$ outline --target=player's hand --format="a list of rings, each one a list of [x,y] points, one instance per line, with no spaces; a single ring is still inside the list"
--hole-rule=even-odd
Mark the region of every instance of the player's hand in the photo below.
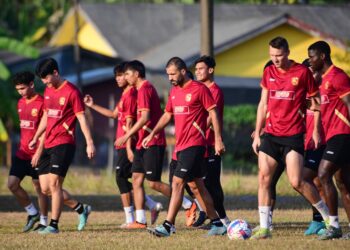
[[[33,168],[35,168],[39,165],[38,164],[41,154],[41,152],[36,151],[31,160],[31,164]]]
[[[30,150],[36,149],[35,148],[37,143],[37,139],[33,138],[29,143],[28,146]]]
[[[128,137],[129,136],[125,135],[119,138],[115,141],[115,145],[120,147],[121,146],[126,143],[127,139],[128,141]]]
[[[315,149],[318,149],[320,147],[321,143],[321,137],[318,131],[314,130],[312,136],[313,141],[314,143]]]
[[[215,140],[215,155],[222,155],[225,151],[225,146],[222,140],[221,139],[219,140]]]
[[[93,98],[89,95],[85,95],[84,100],[85,105],[89,107],[93,106],[94,102],[93,103]]]
[[[142,142],[142,146],[147,149],[148,147],[148,143],[153,139],[153,135],[151,134],[150,134],[145,138],[144,139]]]
[[[258,149],[261,143],[260,137],[259,136],[255,136],[254,139],[252,146],[253,150],[256,155],[258,155],[258,151],[259,151]]]
[[[128,160],[132,163],[134,159],[134,154],[132,149],[127,148],[126,150],[127,154],[127,156]]]
[[[95,147],[93,143],[89,144],[88,144],[86,148],[87,156],[90,160],[91,159],[95,156],[96,152],[96,151]]]

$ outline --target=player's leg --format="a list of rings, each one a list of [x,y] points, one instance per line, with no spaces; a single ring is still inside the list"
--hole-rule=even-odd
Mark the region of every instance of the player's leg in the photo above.
[[[49,201],[48,196],[45,195],[41,190],[39,181],[38,178],[37,180],[38,176],[35,176],[37,177],[32,179],[33,185],[38,197],[38,201],[40,212],[40,222],[34,230],[35,231],[40,231],[44,229],[47,225],[48,215],[48,203]]]
[[[272,230],[273,228],[272,221],[274,208],[275,208],[276,203],[277,191],[276,193],[277,184],[283,172],[284,172],[285,166],[284,162],[281,160],[280,160],[274,173],[272,178],[270,190],[271,190],[271,209],[269,215],[269,229]]]
[[[348,165],[343,167],[335,173],[335,176],[336,184],[341,194],[342,202],[344,208],[348,218],[349,226],[350,228],[350,166]],[[349,232],[345,234],[343,236],[344,239],[350,239],[350,232]]]

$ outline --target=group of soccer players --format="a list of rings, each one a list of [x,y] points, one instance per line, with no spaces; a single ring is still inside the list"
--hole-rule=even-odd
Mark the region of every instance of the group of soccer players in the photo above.
[[[63,204],[75,210],[79,215],[78,230],[84,230],[92,206],[76,201],[61,187],[74,156],[75,146],[75,124],[78,119],[87,144],[86,151],[89,159],[95,155],[94,143],[84,113],[86,106],[107,117],[118,120],[115,147],[117,153],[116,170],[116,180],[125,213],[125,223],[120,226],[124,229],[147,229],[150,233],[159,237],[171,236],[175,231],[175,220],[181,205],[186,211],[186,226],[199,227],[209,218],[208,235],[224,235],[229,222],[224,206],[224,196],[220,181],[221,165],[221,155],[225,150],[221,135],[224,103],[222,91],[214,81],[215,60],[209,56],[202,56],[194,63],[196,80],[193,80],[184,61],[178,57],[170,58],[166,65],[166,72],[172,86],[163,113],[156,89],[146,78],[146,69],[142,62],[135,60],[119,64],[114,69],[116,84],[123,90],[121,97],[114,110],[107,109],[96,104],[90,94],[83,97],[75,85],[61,78],[56,60],[50,58],[40,61],[36,68],[36,74],[46,86],[43,98],[36,93],[34,87],[34,74],[27,72],[16,73],[13,81],[18,92],[22,97],[18,103],[21,132],[20,144],[11,168],[8,181],[9,188],[28,213],[28,220],[23,231],[30,231],[36,222],[41,221],[35,229],[41,234],[59,233],[58,224]],[[313,220],[305,234],[319,234],[320,239],[342,238],[337,215],[337,191],[331,178],[335,176],[345,209],[350,221],[350,158],[345,154],[350,142],[350,79],[343,71],[332,64],[329,45],[322,40],[313,44],[308,49],[309,67],[290,60],[288,41],[282,37],[277,37],[269,42],[269,52],[272,63],[265,68],[261,83],[262,93],[257,112],[256,130],[253,134],[253,150],[258,155],[259,173],[259,189],[258,193],[260,224],[254,231],[253,239],[263,239],[271,237],[272,223],[272,212],[275,199],[275,188],[279,177],[285,168],[289,180],[293,188],[304,196],[312,205],[314,212]],[[151,225],[155,222],[162,207],[161,203],[155,201],[144,193],[144,179],[152,189],[170,198],[168,213],[163,224],[154,228],[147,227],[145,205],[151,210]],[[170,185],[161,181],[163,161],[166,144],[164,128],[174,120],[176,142],[169,170]],[[20,184],[25,175],[31,176],[38,195],[40,214]],[[47,222],[47,195],[51,197],[51,222]],[[183,196],[185,188],[194,201]],[[202,210],[196,222],[196,208]]]

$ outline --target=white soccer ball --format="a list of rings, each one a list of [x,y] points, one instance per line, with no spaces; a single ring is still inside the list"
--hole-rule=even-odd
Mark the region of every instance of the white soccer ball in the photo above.
[[[244,220],[240,219],[236,219],[229,224],[227,228],[227,234],[230,240],[245,240],[249,238],[251,236],[252,232],[250,225]]]

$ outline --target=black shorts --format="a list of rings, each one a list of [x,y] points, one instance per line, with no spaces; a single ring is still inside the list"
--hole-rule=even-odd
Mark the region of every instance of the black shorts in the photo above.
[[[206,148],[203,146],[194,146],[185,149],[181,151],[177,152],[177,165],[175,170],[174,173],[175,176],[185,180],[186,182],[191,181],[195,178],[203,178],[206,174],[206,164],[204,156]]]
[[[138,150],[135,151],[134,160],[132,164],[131,172],[134,173],[143,173],[145,174],[145,178],[150,181],[159,181],[161,180],[161,176],[163,164],[164,154],[165,150],[165,146],[159,146],[155,145],[150,147],[146,149],[142,149]]]
[[[117,152],[116,169],[116,175],[117,179],[119,177],[124,178],[126,179],[131,178],[131,170],[132,164],[129,160],[127,156],[127,152],[125,148],[121,149],[118,149]]]
[[[19,178],[21,181],[25,176],[29,176],[36,180],[38,179],[38,168],[33,168],[31,164],[31,160],[25,160],[21,159],[16,156],[12,158],[12,165],[9,174],[11,176],[15,176]]]
[[[38,175],[42,175],[51,173],[63,177],[65,177],[69,168],[69,167],[73,160],[75,152],[75,145],[71,144],[62,144],[51,148],[44,149],[39,161],[38,168]]]
[[[322,159],[327,160],[341,167],[345,166],[350,164],[350,134],[341,134],[331,137],[327,142],[326,147],[323,154]]]
[[[315,150],[307,150],[305,151],[304,162],[304,167],[305,167],[312,170],[316,172],[318,172],[319,165],[321,160],[326,146],[324,145],[322,145],[322,146]]]
[[[206,159],[207,164],[206,165],[207,168],[215,169],[220,171],[221,173],[221,156],[217,155],[215,155],[215,148],[211,146],[207,148],[208,155]]]
[[[303,134],[299,134],[291,136],[286,137],[274,136],[270,134],[264,134],[262,137],[263,139],[261,144],[259,148],[259,151],[261,151],[265,153],[273,158],[278,162],[285,161],[285,158],[288,153],[292,150],[293,150],[302,155],[304,155],[304,138]]]

